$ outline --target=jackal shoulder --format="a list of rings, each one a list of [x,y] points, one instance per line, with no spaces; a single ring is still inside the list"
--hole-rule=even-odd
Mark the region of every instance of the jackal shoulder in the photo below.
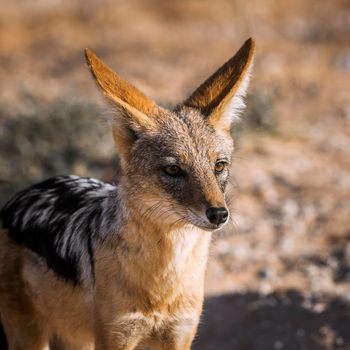
[[[3,227],[14,242],[31,250],[45,260],[49,268],[53,269],[59,276],[76,283],[81,280],[83,271],[89,270],[93,275],[94,251],[97,240],[102,239],[109,233],[117,230],[120,219],[120,212],[119,208],[120,198],[119,187],[90,178],[86,178],[75,176],[57,176],[34,185],[18,193],[2,208],[0,215]]]

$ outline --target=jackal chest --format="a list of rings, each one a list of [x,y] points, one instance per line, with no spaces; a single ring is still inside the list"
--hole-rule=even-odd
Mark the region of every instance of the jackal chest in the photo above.
[[[194,229],[184,229],[165,234],[158,238],[150,238],[137,241],[125,242],[118,255],[124,271],[126,271],[126,278],[133,284],[138,284],[142,287],[156,293],[161,293],[166,290],[180,288],[180,287],[187,288],[198,283],[202,279],[207,261],[208,249],[211,237],[209,233]],[[145,232],[144,237],[149,236]]]

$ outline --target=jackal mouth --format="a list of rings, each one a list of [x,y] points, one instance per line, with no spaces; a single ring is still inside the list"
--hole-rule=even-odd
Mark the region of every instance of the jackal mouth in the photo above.
[[[195,212],[190,209],[189,210],[189,214],[188,212],[187,218],[189,222],[190,223],[195,226],[206,231],[214,231],[219,229],[223,227],[228,221],[228,219],[223,223],[219,224],[215,224],[211,223],[205,219]]]

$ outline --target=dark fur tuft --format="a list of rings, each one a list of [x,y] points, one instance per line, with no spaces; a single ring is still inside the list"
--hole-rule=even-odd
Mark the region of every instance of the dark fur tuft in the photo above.
[[[96,239],[101,238],[106,234],[108,229],[113,229],[118,219],[118,187],[110,185],[94,179],[71,176],[60,176],[46,180],[20,192],[4,206],[0,214],[3,228],[7,230],[10,237],[15,242],[32,250],[45,260],[48,266],[64,279],[77,283],[81,280],[81,275],[87,265],[92,278],[93,270],[93,256]]]

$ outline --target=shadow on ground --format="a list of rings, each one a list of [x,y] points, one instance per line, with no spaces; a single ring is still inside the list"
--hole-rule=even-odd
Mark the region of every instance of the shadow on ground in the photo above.
[[[283,293],[274,293],[263,296],[255,293],[224,295],[211,297],[205,301],[203,317],[198,336],[193,346],[193,350],[270,350],[274,349],[295,350],[313,350],[350,349],[350,334],[349,330],[350,318],[349,302],[342,299],[332,298],[322,296],[306,298],[296,290],[290,290]]]

